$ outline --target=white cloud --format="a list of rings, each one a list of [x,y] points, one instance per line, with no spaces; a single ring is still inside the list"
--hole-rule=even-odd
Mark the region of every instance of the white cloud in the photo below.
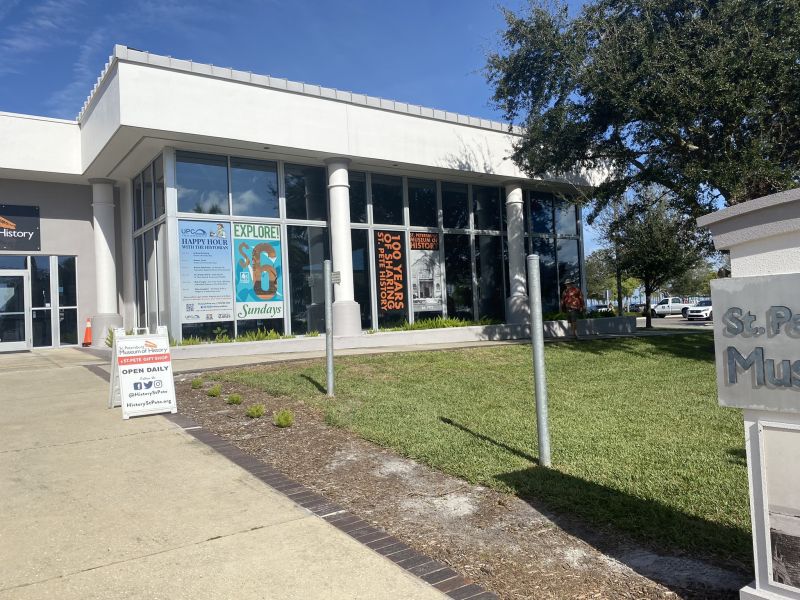
[[[64,118],[74,118],[88,95],[92,86],[99,74],[96,68],[98,62],[97,58],[108,53],[111,45],[105,28],[98,28],[92,32],[80,46],[77,58],[73,64],[72,69],[73,76],[71,81],[64,87],[52,93],[46,102],[46,106],[50,109],[53,116]]]
[[[21,65],[30,60],[32,55],[68,42],[71,33],[77,20],[78,8],[83,4],[83,0],[46,0],[37,4],[30,5],[24,18],[17,23],[7,25],[0,33],[0,75],[19,72]],[[0,16],[7,14],[17,3],[6,0],[0,7]]]

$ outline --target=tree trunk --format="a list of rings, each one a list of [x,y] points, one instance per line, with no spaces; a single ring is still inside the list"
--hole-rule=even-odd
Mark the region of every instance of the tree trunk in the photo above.
[[[648,329],[652,328],[651,297],[651,291],[647,288],[645,289],[646,317],[646,328]]]
[[[619,267],[619,263],[617,261],[616,266],[616,275],[617,297],[617,312],[618,316],[623,316],[624,312],[624,306],[622,288],[622,272]]]

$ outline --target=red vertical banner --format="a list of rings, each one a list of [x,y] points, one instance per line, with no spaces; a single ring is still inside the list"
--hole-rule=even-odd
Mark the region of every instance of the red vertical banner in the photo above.
[[[387,231],[375,231],[377,269],[376,267],[379,319],[384,323],[388,321],[403,321],[407,315],[407,280],[405,263],[406,259],[406,252],[404,236],[403,232]]]

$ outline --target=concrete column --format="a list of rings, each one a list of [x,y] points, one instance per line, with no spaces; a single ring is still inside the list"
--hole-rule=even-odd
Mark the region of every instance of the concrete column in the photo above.
[[[525,269],[526,267],[525,256],[524,205],[522,188],[519,183],[513,182],[506,184],[506,212],[509,270],[509,287],[510,295],[506,301],[506,322],[511,323],[527,323],[530,319],[530,310]]]
[[[116,252],[116,239],[114,205],[114,181],[106,179],[89,179],[92,186],[92,197],[96,287],[96,313],[92,318],[93,346],[104,346],[108,328],[122,327],[122,319],[118,311],[117,277],[115,256]]]
[[[347,335],[358,335],[361,331],[360,308],[354,297],[351,232],[350,227],[349,186],[348,173],[349,159],[343,158],[327,159],[329,199],[330,228],[333,270],[340,272],[341,282],[334,285],[334,301],[333,308],[334,334],[338,336]]]

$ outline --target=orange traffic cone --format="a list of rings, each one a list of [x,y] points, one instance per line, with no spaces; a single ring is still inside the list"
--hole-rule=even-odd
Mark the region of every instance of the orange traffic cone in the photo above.
[[[92,343],[92,329],[91,322],[90,318],[87,318],[83,342],[82,345],[84,347],[90,347]]]

